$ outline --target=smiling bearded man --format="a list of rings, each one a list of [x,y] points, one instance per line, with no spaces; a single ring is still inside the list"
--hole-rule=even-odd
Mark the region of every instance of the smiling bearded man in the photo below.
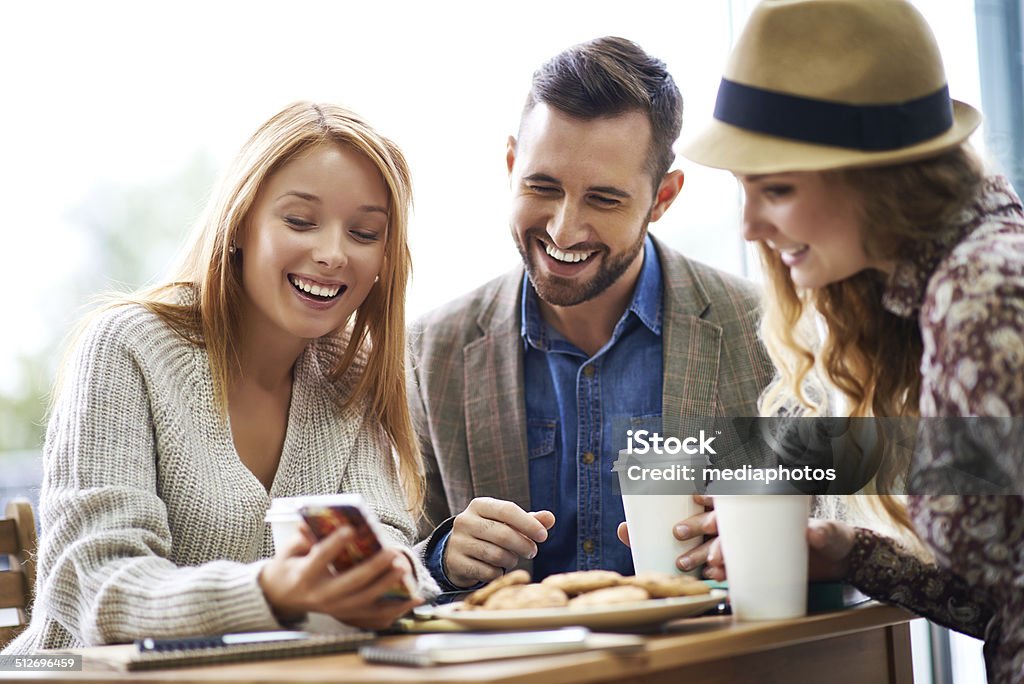
[[[699,419],[757,415],[757,398],[774,371],[757,338],[757,292],[749,283],[687,259],[646,234],[649,223],[659,221],[683,187],[683,172],[670,169],[682,119],[682,99],[665,65],[626,39],[607,37],[569,48],[536,71],[517,135],[508,139],[506,158],[512,194],[510,228],[525,265],[430,313],[413,329],[411,409],[427,466],[427,501],[420,546],[429,569],[446,590],[484,583],[531,559],[535,581],[556,572],[601,568],[632,574],[630,550],[617,539],[616,528],[624,518],[621,498],[612,485],[612,463],[625,445],[627,428],[678,437]],[[693,569],[706,559],[707,543],[679,557],[680,568]],[[699,514],[675,535],[681,539],[699,537],[707,514]]]

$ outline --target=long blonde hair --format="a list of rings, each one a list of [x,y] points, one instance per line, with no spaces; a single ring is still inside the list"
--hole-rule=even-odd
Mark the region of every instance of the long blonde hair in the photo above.
[[[365,155],[379,169],[389,193],[389,219],[383,267],[373,287],[342,334],[348,337],[348,344],[331,374],[332,379],[342,378],[360,355],[365,355],[365,367],[351,393],[345,398],[344,407],[367,403],[397,453],[400,477],[413,511],[420,510],[424,496],[422,460],[408,411],[405,363],[405,308],[407,283],[411,273],[411,257],[407,242],[412,196],[411,177],[406,160],[399,148],[352,112],[336,105],[296,102],[271,117],[248,139],[219,183],[186,246],[183,256],[169,281],[119,299],[113,306],[133,301],[151,310],[188,341],[205,348],[208,355],[216,398],[225,419],[227,415],[227,389],[238,368],[239,311],[243,295],[239,265],[230,248],[244,224],[259,191],[269,177],[290,160],[316,145],[331,143],[351,148]],[[190,296],[182,298],[183,290],[190,290]]]
[[[811,290],[797,290],[780,256],[762,243],[759,248],[767,285],[761,324],[762,339],[781,376],[761,396],[761,414],[774,415],[798,401],[800,410],[809,415],[826,415],[830,389],[838,390],[846,402],[848,415],[855,417],[910,417],[918,415],[921,374],[922,339],[917,319],[896,316],[883,307],[882,296],[886,286],[885,276],[876,271],[863,271],[847,279]],[[966,145],[929,159],[892,166],[844,169],[824,173],[827,182],[844,183],[860,197],[864,248],[868,257],[899,261],[918,243],[934,238],[975,198],[984,180],[982,164]],[[887,494],[899,489],[908,454],[897,452],[894,439],[882,437],[878,448],[885,450],[873,486],[882,496],[868,498],[900,527],[913,531],[903,502]],[[821,320],[828,332],[819,340],[816,323]]]

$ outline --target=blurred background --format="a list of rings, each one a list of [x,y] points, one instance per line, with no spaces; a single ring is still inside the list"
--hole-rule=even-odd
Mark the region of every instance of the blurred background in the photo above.
[[[6,3],[0,11],[4,106],[0,113],[0,203],[4,208],[0,274],[4,319],[0,343],[0,501],[17,494],[37,499],[46,404],[63,337],[98,292],[133,289],[163,276],[203,205],[214,178],[256,126],[288,102],[301,99],[342,103],[357,111],[404,149],[413,170],[416,198],[411,237],[415,266],[408,311],[410,319],[501,273],[519,261],[507,228],[508,189],[504,157],[507,135],[514,133],[533,69],[566,46],[610,33],[630,38],[667,63],[685,97],[684,139],[710,118],[717,86],[731,43],[755,2],[748,0],[578,0],[510,3],[416,2],[349,3],[323,0],[145,3],[101,1]],[[954,97],[985,109],[989,119],[973,142],[1021,186],[1021,169],[1008,166],[1005,159],[1024,160],[1021,138],[1020,0],[916,0],[938,36]],[[756,279],[738,229],[739,191],[731,175],[679,162],[687,181],[679,201],[651,230],[695,259]]]

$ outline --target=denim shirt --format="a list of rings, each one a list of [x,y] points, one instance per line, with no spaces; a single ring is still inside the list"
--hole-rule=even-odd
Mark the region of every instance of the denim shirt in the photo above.
[[[527,434],[531,509],[553,511],[556,521],[533,563],[534,580],[559,572],[593,569],[609,569],[633,575],[633,566],[629,549],[616,536],[617,525],[624,520],[622,501],[613,484],[617,475],[611,471],[619,450],[626,447],[627,429],[661,431],[662,389],[662,272],[652,241],[647,237],[643,265],[631,303],[614,328],[611,339],[590,358],[542,320],[535,291],[524,277],[522,306]]]
[[[663,367],[662,344],[662,271],[650,236],[644,242],[644,263],[630,304],[614,328],[611,339],[591,358],[542,321],[536,294],[527,276],[523,278],[521,313],[524,354],[524,374],[531,509],[550,510],[557,520],[533,562],[534,581],[559,572],[599,568],[634,574],[630,551],[616,536],[617,525],[625,519],[621,498],[613,484],[617,475],[611,469],[620,449],[625,449],[628,429],[661,432]],[[444,574],[442,560],[450,532],[437,542],[425,560],[429,570],[445,591],[456,590]]]

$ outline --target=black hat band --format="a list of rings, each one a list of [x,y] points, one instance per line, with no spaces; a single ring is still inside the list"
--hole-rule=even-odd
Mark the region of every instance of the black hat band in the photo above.
[[[887,151],[911,146],[938,136],[949,130],[953,124],[953,113],[947,85],[924,97],[903,103],[880,105],[852,105],[780,93],[738,83],[723,78],[718,92],[714,117],[722,122],[759,133],[817,144],[869,151]]]

